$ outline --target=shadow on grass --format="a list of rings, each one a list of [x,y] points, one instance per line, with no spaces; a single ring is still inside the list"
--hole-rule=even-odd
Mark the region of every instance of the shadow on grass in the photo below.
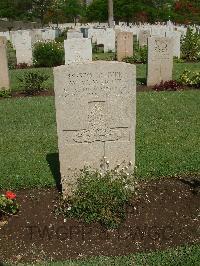
[[[47,154],[46,159],[50,168],[51,171],[56,183],[56,186],[59,192],[63,191],[62,190],[61,177],[60,172],[59,155],[58,153],[49,153],[51,154]]]
[[[147,79],[145,78],[137,78],[137,85],[146,85],[147,81]]]

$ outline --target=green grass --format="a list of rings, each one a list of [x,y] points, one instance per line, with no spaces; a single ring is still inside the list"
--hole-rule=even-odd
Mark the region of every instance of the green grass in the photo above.
[[[200,250],[200,245],[194,245],[190,246],[185,246],[174,249],[170,249],[165,251],[159,251],[148,253],[144,253],[132,254],[127,256],[115,257],[96,257],[88,259],[82,260],[69,260],[62,262],[51,262],[47,263],[43,262],[42,264],[33,264],[36,266],[42,265],[51,266],[109,266],[113,265],[118,266],[199,266]],[[30,263],[25,265],[31,265]],[[23,264],[18,264],[21,265]]]
[[[198,63],[176,63],[174,64],[173,75],[173,79],[178,79],[181,74],[186,69],[193,71],[199,71],[200,67],[200,62]],[[19,82],[17,78],[22,76],[24,72],[26,72],[31,70],[33,69],[22,69],[18,70],[10,70],[11,90],[14,91],[19,91]],[[50,68],[37,68],[39,69],[35,69],[35,71],[39,71],[48,75],[49,75],[49,79],[46,83],[46,88],[50,89],[51,91],[53,88],[53,70]],[[146,64],[138,64],[136,65],[137,71],[137,81],[140,81],[145,82],[146,80]],[[114,53],[96,53],[98,54],[93,54],[93,59],[97,60],[110,60],[114,57]]]
[[[200,99],[200,92],[195,91],[149,93],[145,92],[137,94],[137,115],[136,156],[137,174],[138,178],[143,178],[148,179],[152,177],[168,176],[170,175],[190,173],[200,173],[200,157],[199,138],[200,126],[199,119],[200,107],[199,103]],[[57,157],[54,154],[58,152],[57,144],[54,101],[54,97],[34,97],[32,98],[17,98],[5,99],[0,101],[0,119],[1,123],[0,140],[0,188],[12,188],[31,187],[54,186],[55,182],[51,171],[48,162],[51,161],[51,167],[56,168]]]
[[[46,81],[45,86],[47,89],[52,90],[53,90],[53,69],[51,68],[36,68],[32,69],[18,69],[10,70],[9,72],[11,84],[11,91],[15,92],[16,91],[20,91],[21,89],[19,87],[19,82],[18,77],[22,77],[23,74],[30,71],[37,71],[41,73],[43,73],[49,76],[49,79]]]
[[[93,60],[102,60],[109,61],[114,60],[115,56],[115,53],[109,52],[111,53],[93,53]]]
[[[183,72],[186,68],[186,70],[195,71],[200,71],[200,62],[196,63],[174,63],[173,70],[173,79],[177,80]],[[146,76],[147,66],[146,64],[138,64],[136,65],[137,71],[137,80],[141,80],[145,81],[146,80]]]

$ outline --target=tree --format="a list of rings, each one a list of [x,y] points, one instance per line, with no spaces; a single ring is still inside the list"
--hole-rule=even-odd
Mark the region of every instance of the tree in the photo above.
[[[78,17],[84,13],[84,8],[85,10],[83,3],[79,0],[63,0],[62,8],[63,8],[65,16],[71,21],[74,21],[75,25],[76,25],[76,24]]]
[[[87,5],[86,12],[86,17],[88,21],[94,21],[103,22],[107,20],[108,13],[107,11],[108,5],[107,0],[94,0],[88,7]]]
[[[50,9],[52,4],[52,0],[32,0],[32,13],[35,18],[39,18],[42,24],[43,27],[45,20],[45,15],[47,15],[47,14]]]
[[[0,17],[5,18],[9,19],[7,20],[22,19],[30,17],[31,4],[31,0],[2,0],[4,1],[0,1]]]
[[[114,21],[113,6],[113,0],[108,0],[108,23],[109,27],[112,27],[110,28],[114,27]]]

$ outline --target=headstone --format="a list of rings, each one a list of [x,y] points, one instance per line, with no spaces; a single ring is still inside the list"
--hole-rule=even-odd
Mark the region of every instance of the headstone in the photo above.
[[[78,38],[83,38],[83,33],[76,31],[68,31],[67,34],[67,39]]]
[[[58,140],[60,167],[63,190],[64,195],[71,194],[73,190],[76,180],[76,175],[85,166],[89,166],[94,169],[105,170],[104,165],[105,160],[108,160],[112,169],[119,164],[132,162],[132,167],[134,167],[135,157],[135,136],[136,114],[136,71],[135,66],[126,63],[98,61],[99,62],[75,63],[54,68],[54,84]]]
[[[113,28],[110,28],[106,29],[106,30],[104,34],[104,43],[103,41],[104,47],[104,53],[109,52],[115,52],[115,42],[116,44],[115,35],[115,30],[114,32]]]
[[[122,61],[124,58],[133,56],[133,34],[130,32],[119,32],[117,36],[117,59],[118,61]]]
[[[168,37],[172,38],[173,46],[173,56],[178,57],[176,58],[180,58],[181,44],[181,33],[177,31],[173,32],[169,31],[166,32],[166,37]]]
[[[148,67],[147,82],[147,86],[153,86],[160,83],[162,81],[166,82],[164,81],[172,80],[173,58],[173,46],[172,40],[171,38],[163,37],[151,37],[149,38],[148,39]]]
[[[83,62],[92,61],[92,48],[91,39],[81,38],[83,39],[74,38],[72,39],[68,39],[64,41],[65,55],[65,64],[71,63],[74,62]]]
[[[88,28],[80,28],[81,33],[82,33],[84,38],[88,38]]]
[[[139,46],[142,46],[147,45],[147,41],[150,36],[150,30],[146,29],[147,30],[140,30],[139,33],[138,37],[139,41]]]
[[[22,31],[16,31],[11,33],[13,46],[16,50],[17,64],[25,63],[28,65],[32,65],[33,61],[32,50],[32,36],[30,31],[24,30]]]
[[[8,65],[7,59],[6,46],[7,41],[6,37],[0,37],[0,90],[9,89],[9,82]]]

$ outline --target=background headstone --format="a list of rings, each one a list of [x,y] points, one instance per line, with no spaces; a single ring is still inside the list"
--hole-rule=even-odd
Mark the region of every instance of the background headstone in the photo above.
[[[67,33],[67,39],[78,38],[83,38],[83,33],[76,31],[70,31],[70,29]]]
[[[74,62],[83,62],[92,61],[92,48],[91,39],[81,38],[83,39],[74,38],[72,39],[68,39],[64,41],[65,55],[65,64],[71,63]]]
[[[6,49],[6,45],[7,41],[6,37],[0,37],[0,90],[5,89],[9,89],[9,80],[8,65]]]
[[[117,59],[118,61],[122,61],[124,58],[133,56],[133,34],[130,32],[119,32],[117,36]]]
[[[11,37],[13,45],[16,50],[17,64],[25,63],[28,65],[32,65],[33,61],[32,50],[32,35],[30,31],[14,31],[16,32],[11,32]]]
[[[103,162],[108,159],[111,168],[115,167],[119,164],[132,162],[132,167],[134,167],[135,157],[135,136],[136,114],[136,73],[135,66],[125,63],[100,61],[81,64],[74,63],[67,65],[54,68],[54,83],[58,139],[60,168],[64,195],[70,194],[76,181],[76,173],[85,166],[89,166],[95,169],[105,170]]]
[[[143,30],[145,29],[141,30],[140,29],[138,37],[139,41],[139,46],[142,46],[147,45],[148,38],[150,37],[150,30],[149,29]]]
[[[168,37],[172,38],[173,48],[173,56],[180,58],[181,44],[181,33],[177,31],[176,32],[172,32],[168,31],[167,33],[166,31],[166,37]]]
[[[160,83],[162,81],[166,82],[164,81],[172,80],[173,60],[173,45],[172,40],[171,38],[163,37],[151,37],[149,38],[148,39],[148,65],[147,82],[147,86],[153,86]]]

